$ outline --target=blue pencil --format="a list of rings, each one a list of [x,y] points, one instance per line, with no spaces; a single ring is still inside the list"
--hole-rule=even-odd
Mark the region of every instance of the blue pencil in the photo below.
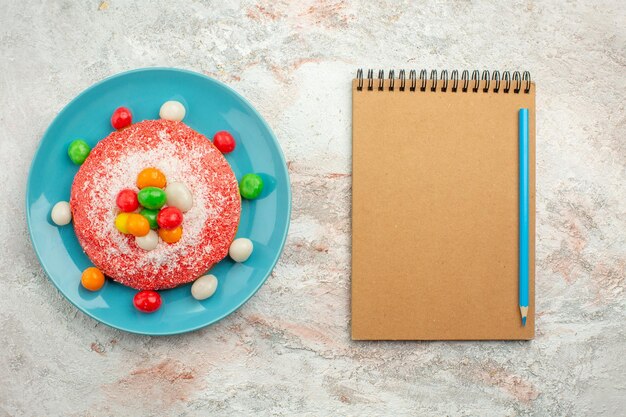
[[[519,110],[519,305],[521,316],[522,326],[525,326],[527,318],[529,302],[529,130],[529,120],[528,109],[524,108]]]

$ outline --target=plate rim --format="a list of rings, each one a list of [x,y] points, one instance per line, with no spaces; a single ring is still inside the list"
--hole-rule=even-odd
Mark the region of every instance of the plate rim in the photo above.
[[[143,67],[117,73],[104,78],[84,89],[65,105],[58,112],[49,124],[40,138],[29,167],[25,193],[26,222],[30,241],[40,265],[49,281],[53,283],[59,293],[77,309],[91,318],[112,328],[134,334],[152,336],[166,336],[184,334],[193,332],[216,323],[235,312],[247,303],[259,290],[263,286],[274,269],[283,252],[290,227],[292,206],[292,198],[291,183],[284,153],[272,129],[263,117],[251,103],[234,89],[219,80],[195,71],[180,68],[155,66],[156,67]],[[211,83],[215,83],[233,94],[252,110],[267,130],[277,146],[278,154],[287,182],[287,213],[286,226],[280,244],[280,248],[276,253],[270,267],[253,291],[237,305],[221,315],[202,324],[181,329],[158,332],[152,332],[128,329],[123,325],[118,325],[102,319],[91,312],[78,305],[61,290],[49,272],[42,259],[39,249],[35,243],[33,229],[31,225],[31,216],[29,191],[31,186],[33,166],[43,144],[43,140],[49,133],[57,118],[84,95],[108,81],[135,73],[146,72],[157,72],[157,71],[181,73],[201,78]]]

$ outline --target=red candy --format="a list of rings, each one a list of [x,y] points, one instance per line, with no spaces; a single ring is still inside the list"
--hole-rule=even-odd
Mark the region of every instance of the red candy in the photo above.
[[[160,210],[157,216],[157,222],[160,228],[169,230],[174,229],[181,225],[183,218],[183,214],[178,208],[170,206]]]
[[[144,290],[139,292],[135,295],[133,299],[133,303],[136,309],[143,312],[147,313],[151,313],[159,309],[161,305],[162,301],[160,296],[158,292],[150,290]]]
[[[119,192],[116,199],[116,203],[119,208],[122,212],[132,212],[136,210],[139,206],[139,204],[136,192],[130,189],[124,189]]]
[[[118,107],[114,112],[111,118],[111,123],[114,129],[118,130],[131,125],[132,121],[132,115],[129,109],[125,107]]]
[[[220,131],[215,134],[213,140],[214,145],[223,153],[228,153],[232,152],[235,148],[236,144],[234,139],[232,135],[227,131]]]

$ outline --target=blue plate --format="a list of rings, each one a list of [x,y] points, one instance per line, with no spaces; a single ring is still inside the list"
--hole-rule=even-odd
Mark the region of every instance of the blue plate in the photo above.
[[[146,68],[119,74],[98,83],[81,93],[61,111],[46,131],[31,166],[27,188],[26,206],[28,226],[33,245],[43,268],[51,280],[70,302],[94,319],[113,327],[130,332],[151,335],[166,335],[192,331],[215,322],[228,315],[246,302],[266,280],[278,259],[286,240],[291,210],[291,192],[285,161],[279,146],[271,130],[262,118],[246,100],[222,83],[197,73],[170,68]],[[237,236],[252,239],[255,251],[247,262],[238,265],[227,258],[210,270],[219,280],[217,292],[208,300],[198,301],[190,295],[190,284],[160,292],[164,303],[156,313],[146,314],[136,311],[131,303],[136,290],[109,280],[99,292],[88,292],[80,284],[81,271],[92,264],[79,246],[72,224],[59,228],[51,222],[50,211],[56,202],[69,199],[72,180],[78,168],[67,157],[67,145],[76,138],[84,138],[92,147],[111,132],[110,118],[116,107],[125,106],[132,110],[134,122],[149,119],[158,119],[161,104],[169,99],[183,102],[187,110],[184,122],[209,138],[219,130],[230,130],[237,142],[236,150],[225,156],[239,180],[245,173],[256,172],[263,177],[266,185],[259,199],[252,201],[243,200],[241,218]]]

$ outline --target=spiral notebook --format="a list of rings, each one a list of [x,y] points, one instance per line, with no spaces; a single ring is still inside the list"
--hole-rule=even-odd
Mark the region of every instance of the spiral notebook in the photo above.
[[[527,72],[468,72],[404,71],[387,73],[368,71],[366,77],[360,69],[352,83],[353,113],[352,298],[352,338],[356,340],[446,340],[533,339],[534,333],[535,121],[535,86]],[[518,113],[521,108],[529,108],[529,216],[530,302],[527,325],[522,327],[518,302],[519,231],[518,140]]]

